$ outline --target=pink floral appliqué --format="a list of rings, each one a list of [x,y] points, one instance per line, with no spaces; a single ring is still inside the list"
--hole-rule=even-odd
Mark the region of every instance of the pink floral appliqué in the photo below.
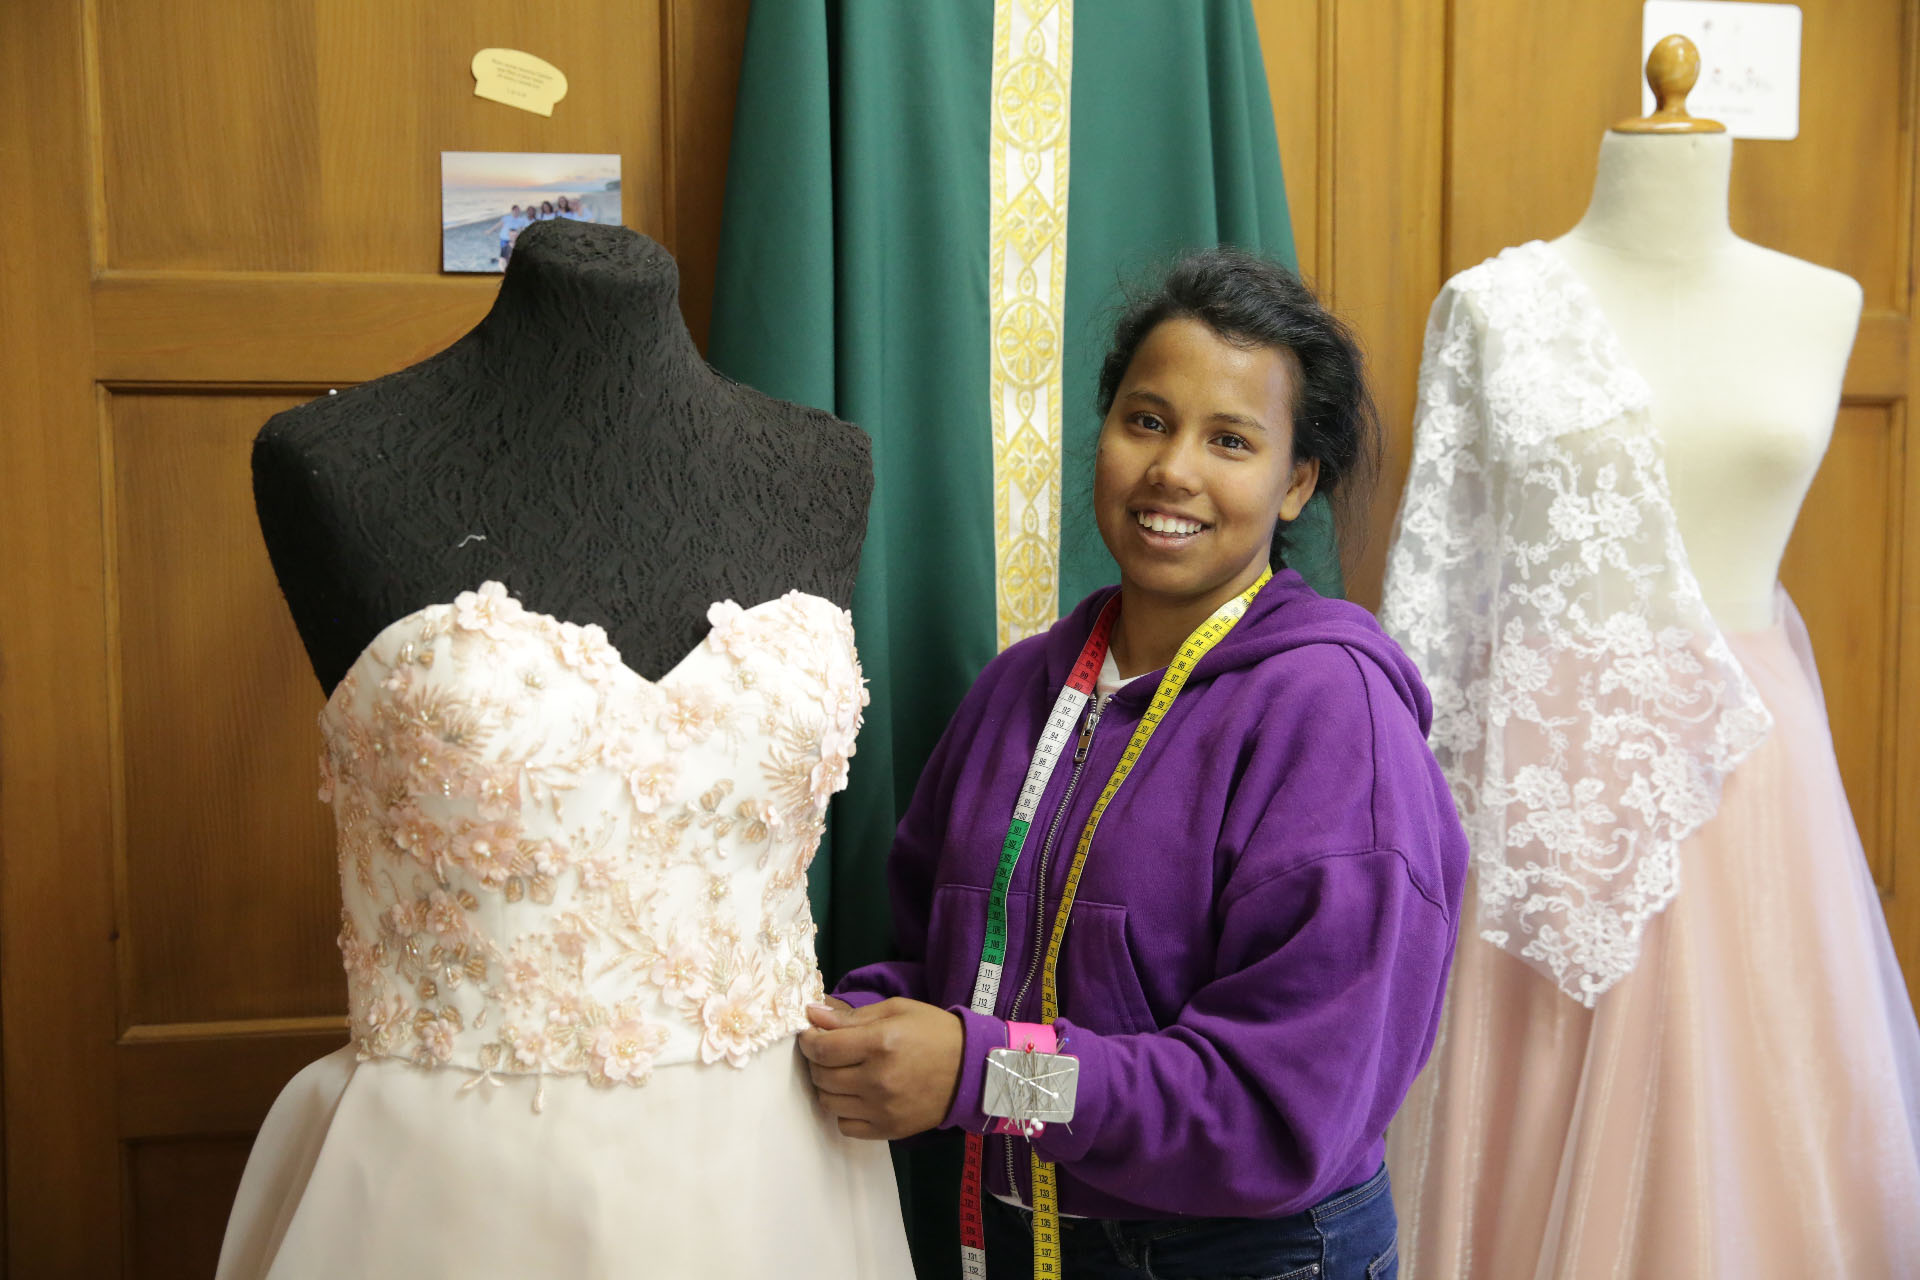
[[[603,680],[622,665],[621,656],[609,640],[604,628],[597,624],[581,626],[570,623],[559,623],[555,650],[562,664],[591,681]]]
[[[761,1044],[766,1021],[763,1012],[766,993],[752,975],[743,972],[735,975],[725,988],[709,994],[700,1007],[704,1033],[701,1044],[701,1060],[711,1064],[724,1058],[733,1067],[746,1067],[752,1052]]]
[[[485,634],[497,640],[509,640],[525,612],[524,607],[508,593],[503,584],[488,580],[477,591],[463,592],[455,600],[455,623],[460,628]]]
[[[714,651],[724,653],[737,663],[746,661],[754,651],[756,639],[746,611],[734,601],[728,600],[711,605],[707,614],[710,630],[706,644]]]
[[[614,1025],[601,1027],[593,1034],[589,1054],[595,1074],[614,1084],[641,1085],[651,1076],[655,1056],[670,1038],[666,1030],[630,1017]]]

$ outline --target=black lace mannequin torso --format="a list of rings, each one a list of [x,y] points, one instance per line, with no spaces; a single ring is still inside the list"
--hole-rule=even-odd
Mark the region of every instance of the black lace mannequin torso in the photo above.
[[[263,535],[283,591],[321,684],[331,691],[383,627],[494,578],[532,609],[578,624],[600,623],[633,671],[656,680],[706,636],[708,605],[725,598],[750,606],[796,589],[849,603],[872,485],[869,441],[861,431],[826,414],[770,399],[716,375],[699,357],[679,315],[675,264],[660,245],[621,228],[553,220],[523,232],[490,315],[452,347],[416,366],[277,415],[258,433],[253,452],[255,497]]]

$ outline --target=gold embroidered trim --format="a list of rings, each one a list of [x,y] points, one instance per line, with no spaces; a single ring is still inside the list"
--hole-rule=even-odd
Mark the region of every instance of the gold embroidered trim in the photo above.
[[[993,429],[997,639],[1001,648],[1047,628],[1057,618],[1061,496],[1062,381],[1072,50],[1072,0],[995,0],[990,157],[991,185],[991,409]]]

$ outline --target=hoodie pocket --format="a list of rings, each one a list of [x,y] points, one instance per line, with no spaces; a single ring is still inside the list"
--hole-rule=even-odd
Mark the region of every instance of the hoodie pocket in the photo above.
[[[930,915],[926,950],[929,966],[929,1001],[944,1007],[969,1006],[986,934],[986,911],[990,893],[984,888],[965,884],[949,883],[936,886]]]
[[[1123,906],[1081,901],[1076,903],[1066,932],[1060,964],[1059,981],[1062,1013],[1090,1031],[1101,1034],[1145,1033],[1159,1029],[1149,1006],[1126,937],[1126,910]]]
[[[1083,900],[1076,903],[1065,938],[1058,976],[1062,1013],[1079,1025],[1098,1034],[1143,1033],[1158,1029],[1126,941],[1126,908]],[[968,1005],[986,932],[987,890],[976,886],[951,883],[937,886],[929,926],[927,956],[949,964],[933,985],[932,999],[943,1006]],[[1019,990],[1033,957],[1023,928],[1021,943],[1012,948],[1002,980],[1002,1010]],[[1032,902],[1029,894],[1014,892],[1008,896],[1009,918],[1032,927]],[[1038,1018],[1040,1004],[1037,976],[1023,1012],[1027,1018]]]

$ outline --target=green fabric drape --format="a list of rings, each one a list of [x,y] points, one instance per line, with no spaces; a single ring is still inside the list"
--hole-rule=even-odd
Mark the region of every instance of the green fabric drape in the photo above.
[[[861,661],[873,695],[846,790],[834,803],[832,837],[810,876],[828,979],[885,953],[888,932],[883,864],[896,820],[937,737],[971,679],[995,651],[990,418],[986,401],[988,244],[987,131],[993,7],[975,0],[911,4],[777,0],[752,9],[730,166],[709,359],[725,374],[777,397],[819,407],[863,427],[872,438],[876,483],[853,608]]]

